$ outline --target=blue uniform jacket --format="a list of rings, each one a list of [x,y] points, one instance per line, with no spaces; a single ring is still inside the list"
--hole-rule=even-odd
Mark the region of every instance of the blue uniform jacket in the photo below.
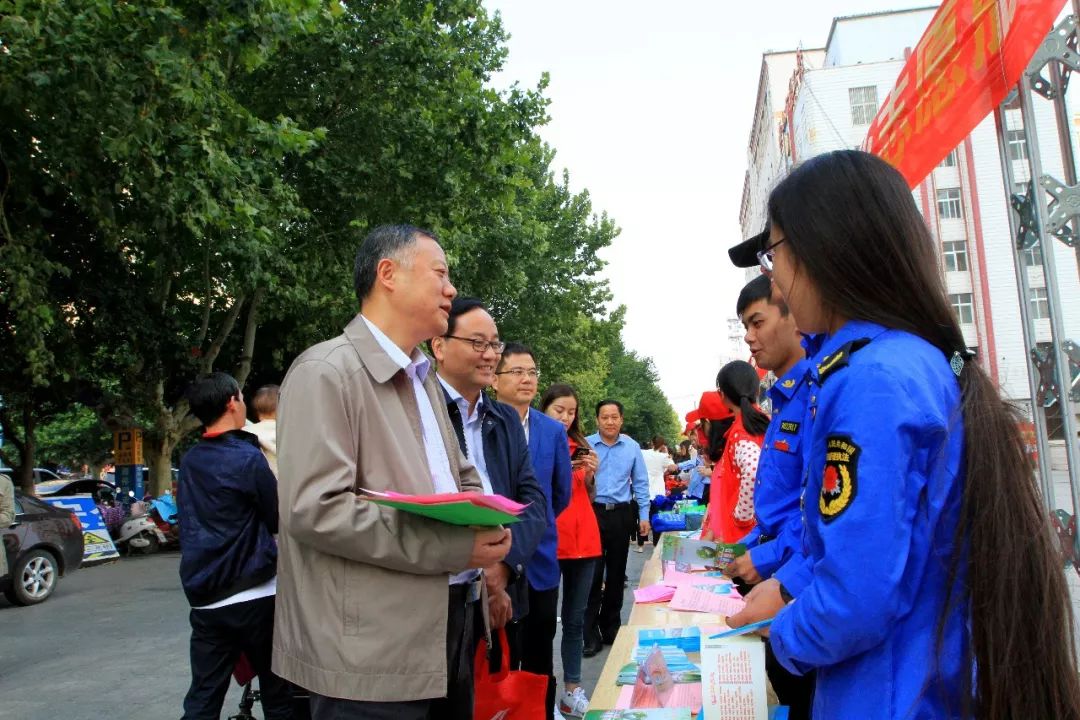
[[[529,428],[528,444],[534,472],[546,500],[545,506],[547,523],[535,552],[527,564],[526,572],[529,584],[534,589],[539,591],[555,589],[559,586],[561,576],[557,558],[557,532],[555,518],[569,505],[572,486],[572,471],[566,430],[561,423],[530,407],[528,416]]]
[[[528,448],[517,412],[512,407],[485,397],[480,407],[484,455],[489,482],[493,492],[529,506],[522,513],[520,521],[510,526],[512,533],[511,549],[503,562],[511,568],[510,582],[507,591],[511,598],[514,620],[528,613],[528,596],[526,583],[520,580],[525,577],[530,559],[540,540],[545,528],[545,498],[533,473]],[[458,405],[449,398],[444,389],[448,413],[460,446],[464,452],[467,445],[464,439],[462,418]]]
[[[803,476],[803,441],[809,429],[807,421],[808,409],[810,360],[802,359],[769,389],[773,415],[764,437],[755,483],[754,506],[757,523],[752,531],[741,541],[748,546],[755,569],[764,578],[769,578],[790,558],[802,550],[802,517],[799,505]],[[787,587],[794,594],[795,588]]]
[[[771,644],[778,661],[796,674],[817,669],[814,718],[947,718],[957,716],[962,674],[974,671],[962,661],[969,639],[966,623],[969,607],[956,597],[945,624],[941,652],[937,651],[937,623],[950,591],[947,580],[964,479],[964,442],[958,382],[942,352],[916,336],[860,321],[850,321],[826,341],[814,370],[811,403],[812,427],[806,454],[806,480],[803,497],[805,551],[812,565],[812,579],[798,598],[779,613],[771,629]],[[966,577],[963,571],[953,589],[957,596]]]

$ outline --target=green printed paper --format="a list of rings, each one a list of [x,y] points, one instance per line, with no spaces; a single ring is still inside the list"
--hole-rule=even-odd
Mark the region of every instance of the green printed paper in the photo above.
[[[364,496],[367,501],[429,518],[452,525],[467,526],[494,527],[518,522],[519,518],[511,514],[485,507],[481,507],[465,501],[434,504],[420,504],[372,496]]]

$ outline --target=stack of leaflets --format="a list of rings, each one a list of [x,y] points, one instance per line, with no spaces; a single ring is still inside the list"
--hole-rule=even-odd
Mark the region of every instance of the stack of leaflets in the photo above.
[[[688,653],[700,651],[701,629],[695,626],[687,627],[645,628],[639,630],[638,643],[643,646],[657,645],[661,647],[676,647]]]

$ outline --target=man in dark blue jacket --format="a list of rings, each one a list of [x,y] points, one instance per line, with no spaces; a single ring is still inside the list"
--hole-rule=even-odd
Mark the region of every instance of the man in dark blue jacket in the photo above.
[[[178,506],[181,519],[181,550],[180,573],[183,589],[190,603],[192,683],[184,701],[184,720],[218,719],[234,665],[243,652],[259,677],[263,709],[268,720],[291,718],[291,700],[288,685],[271,672],[272,639],[276,583],[278,504],[276,481],[254,435],[243,431],[247,412],[239,384],[226,373],[214,373],[192,382],[185,395],[192,412],[205,425],[201,441],[182,457],[178,493]]]
[[[561,574],[557,556],[557,536],[556,517],[568,506],[571,492],[572,473],[567,434],[562,424],[530,406],[538,391],[539,370],[532,352],[527,346],[517,343],[508,343],[504,349],[496,374],[494,386],[497,399],[513,408],[517,419],[526,433],[533,470],[544,494],[547,526],[536,551],[529,560],[526,571],[529,588],[529,614],[524,620],[514,623],[510,631],[512,664],[524,671],[549,676],[546,716],[553,717],[555,698],[555,678],[553,674],[553,644],[557,626],[557,606]]]
[[[513,409],[486,396],[483,391],[491,383],[502,347],[495,323],[480,300],[458,297],[453,300],[449,316],[447,334],[433,339],[430,343],[438,365],[438,377],[443,387],[449,416],[462,450],[478,470],[486,493],[495,493],[528,505],[519,522],[512,525],[513,543],[504,561],[484,570],[489,599],[491,625],[496,630],[528,613],[528,584],[525,578],[526,566],[546,529],[545,498],[532,470],[527,442],[519,419]]]

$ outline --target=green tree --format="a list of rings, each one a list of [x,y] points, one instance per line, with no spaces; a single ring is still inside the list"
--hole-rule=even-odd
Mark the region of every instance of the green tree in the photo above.
[[[310,344],[335,334],[356,313],[350,270],[357,245],[367,229],[379,223],[407,221],[432,228],[444,241],[460,290],[489,300],[506,336],[534,345],[547,379],[568,379],[592,395],[604,388],[622,355],[608,351],[617,344],[623,316],[604,310],[611,299],[597,254],[619,232],[610,218],[594,213],[587,193],[574,193],[549,170],[553,154],[535,132],[546,120],[545,77],[532,89],[491,90],[489,80],[506,55],[502,24],[475,0],[320,3],[310,0],[260,0],[227,4],[164,0],[119,4],[104,0],[0,4],[0,298],[0,341],[16,360],[0,369],[0,393],[8,403],[0,418],[28,476],[37,444],[36,430],[76,400],[99,413],[107,429],[142,426],[158,490],[168,484],[171,454],[197,424],[180,398],[184,385],[201,372],[229,368],[240,381],[279,381],[294,356]]]

